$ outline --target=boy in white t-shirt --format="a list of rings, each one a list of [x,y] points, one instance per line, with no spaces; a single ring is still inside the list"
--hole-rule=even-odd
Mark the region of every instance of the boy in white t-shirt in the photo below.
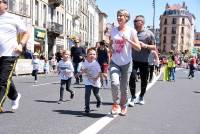
[[[36,51],[33,55],[32,64],[33,65],[32,76],[34,76],[34,80],[36,84],[37,83],[38,77],[37,76],[39,69],[40,64],[40,60],[38,59],[38,55],[39,55]]]
[[[100,79],[101,69],[99,64],[96,60],[96,53],[95,48],[89,48],[87,51],[87,57],[85,61],[82,65],[81,72],[75,77],[77,77],[82,74],[85,73],[85,77],[84,81],[85,87],[85,111],[86,113],[90,113],[90,108],[89,103],[90,105],[90,99],[91,91],[92,89],[95,97],[96,97],[97,101],[96,107],[99,108],[101,104],[101,98],[99,94],[99,89],[101,85]]]
[[[71,80],[73,76],[74,69],[70,56],[70,51],[66,50],[64,51],[63,51],[62,55],[63,59],[59,61],[58,65],[58,69],[61,81],[60,86],[60,98],[58,102],[59,105],[62,101],[63,103],[64,88],[65,88],[64,86],[66,85],[66,91],[70,92],[71,95],[70,96],[71,99],[75,98],[74,97],[75,92],[70,89],[71,84]]]

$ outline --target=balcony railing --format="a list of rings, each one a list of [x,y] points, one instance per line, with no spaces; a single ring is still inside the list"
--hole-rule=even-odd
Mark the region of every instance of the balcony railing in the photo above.
[[[57,7],[61,5],[62,3],[63,5],[63,0],[49,0],[49,5],[55,7]]]
[[[63,32],[63,25],[53,22],[49,22],[48,25],[47,29],[48,31],[49,32],[57,34],[62,34]]]

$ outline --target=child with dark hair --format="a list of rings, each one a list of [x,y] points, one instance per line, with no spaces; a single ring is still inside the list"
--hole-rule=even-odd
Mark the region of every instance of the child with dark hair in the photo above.
[[[100,82],[100,77],[101,71],[99,63],[96,60],[96,53],[95,48],[89,48],[87,51],[87,55],[86,59],[83,63],[82,65],[81,72],[75,76],[78,77],[80,75],[85,74],[84,85],[85,83],[85,111],[86,113],[90,113],[90,100],[91,90],[93,91],[95,98],[96,96],[97,102],[96,107],[99,108],[101,104],[101,98],[99,94]]]

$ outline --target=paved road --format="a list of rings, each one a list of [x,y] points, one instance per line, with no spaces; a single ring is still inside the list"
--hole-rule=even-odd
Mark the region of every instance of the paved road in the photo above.
[[[46,78],[40,75],[38,84],[34,84],[32,76],[25,76],[15,77],[14,79],[17,88],[22,95],[20,106],[18,110],[14,113],[10,111],[10,100],[6,101],[5,106],[6,112],[0,115],[0,134],[75,134],[87,132],[88,134],[97,130],[99,134],[128,134],[132,133],[139,134],[200,134],[200,90],[199,86],[200,78],[200,73],[196,71],[196,78],[193,80],[186,79],[187,70],[183,70],[177,71],[177,78],[176,82],[165,82],[161,81],[161,77],[147,92],[145,98],[146,103],[144,106],[138,105],[128,109],[128,115],[124,117],[120,116],[112,117],[108,115],[112,104],[111,93],[109,89],[105,89],[101,90],[101,95],[103,99],[103,104],[99,110],[96,107],[95,99],[92,95],[91,104],[92,113],[89,115],[85,115],[84,110],[84,85],[72,85],[72,87],[76,93],[74,100],[69,100],[70,96],[68,92],[65,95],[66,102],[57,105],[57,101],[59,96],[59,78],[55,75],[51,75]],[[105,125],[106,127],[100,128]]]

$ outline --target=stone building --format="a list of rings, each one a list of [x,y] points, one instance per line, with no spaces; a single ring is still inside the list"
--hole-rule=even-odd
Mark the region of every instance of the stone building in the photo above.
[[[163,14],[160,17],[160,38],[161,48],[161,52],[168,52],[171,50],[173,50],[179,52],[183,52],[186,50],[191,50],[193,47],[194,36],[195,20],[195,16],[187,10],[187,7],[184,1],[182,4],[178,4],[172,5],[166,4],[165,10]]]

